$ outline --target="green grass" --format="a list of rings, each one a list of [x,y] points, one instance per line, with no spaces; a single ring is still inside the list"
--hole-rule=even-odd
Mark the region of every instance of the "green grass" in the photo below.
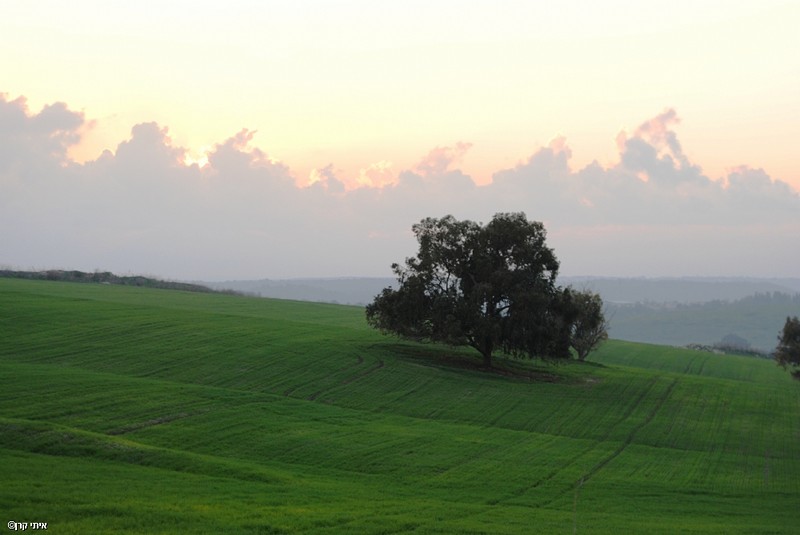
[[[63,533],[667,533],[793,533],[800,521],[800,386],[770,361],[611,341],[586,362],[549,367],[527,362],[499,360],[500,373],[479,371],[480,358],[469,351],[407,343],[381,336],[367,327],[360,308],[123,287],[0,279],[0,508],[9,520],[48,522],[48,531]]]

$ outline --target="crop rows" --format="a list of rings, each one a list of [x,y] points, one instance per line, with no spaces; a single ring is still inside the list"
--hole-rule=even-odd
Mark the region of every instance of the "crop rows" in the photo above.
[[[497,374],[477,369],[479,358],[468,351],[398,342],[369,330],[359,308],[116,287],[0,280],[0,459],[9,469],[9,484],[0,489],[0,505],[12,515],[43,515],[63,533],[77,533],[100,521],[101,531],[164,533],[187,529],[201,532],[344,533],[401,533],[408,532],[489,533],[649,531],[653,533],[786,532],[800,520],[795,506],[800,495],[800,389],[770,362],[610,341],[591,362],[553,366],[501,361]]]

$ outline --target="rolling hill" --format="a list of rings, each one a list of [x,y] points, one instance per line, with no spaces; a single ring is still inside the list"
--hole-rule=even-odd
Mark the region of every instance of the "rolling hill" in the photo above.
[[[767,354],[775,348],[777,335],[787,316],[800,314],[800,279],[710,278],[643,278],[561,277],[559,283],[599,293],[605,302],[611,338],[623,340],[677,346],[694,344],[715,345],[729,335],[734,335],[745,340],[753,350]],[[264,297],[345,304],[366,305],[385,287],[396,285],[396,280],[389,278],[330,278],[207,282],[201,283],[218,291],[229,290]]]
[[[791,533],[800,522],[800,385],[769,361],[609,340],[588,362],[550,366],[501,359],[498,371],[478,370],[479,359],[469,351],[415,344],[381,336],[366,326],[362,308],[122,286],[0,279],[0,459],[4,474],[0,504],[9,521],[48,523],[48,530],[60,533],[523,533]]]

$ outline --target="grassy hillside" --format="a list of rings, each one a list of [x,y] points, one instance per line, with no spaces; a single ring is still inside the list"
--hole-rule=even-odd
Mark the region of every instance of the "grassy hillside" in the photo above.
[[[550,367],[507,361],[501,374],[477,371],[478,358],[470,352],[405,343],[378,335],[365,325],[361,308],[111,286],[0,279],[0,462],[3,467],[0,506],[9,521],[48,522],[48,530],[59,533],[534,533],[678,533],[791,533],[800,521],[800,387],[771,362],[611,341],[589,362]]]

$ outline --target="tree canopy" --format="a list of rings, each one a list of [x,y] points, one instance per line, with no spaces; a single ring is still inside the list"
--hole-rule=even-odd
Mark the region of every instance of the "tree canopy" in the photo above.
[[[576,311],[576,316],[573,320],[571,334],[571,346],[575,351],[578,359],[582,361],[608,337],[607,331],[608,325],[603,309],[603,303],[599,294],[588,291],[575,291],[571,293],[572,301]]]
[[[417,256],[406,259],[405,265],[393,264],[392,268],[398,279],[398,289],[385,288],[366,309],[367,320],[374,328],[406,338],[474,347],[483,357],[484,366],[491,367],[492,354],[498,350],[517,357],[569,358],[574,326],[579,314],[574,291],[556,286],[559,263],[553,251],[545,244],[546,232],[542,223],[527,220],[525,213],[499,213],[486,226],[468,220],[460,221],[449,215],[441,218],[426,218],[411,227],[420,246]]]
[[[791,373],[795,379],[800,379],[800,319],[796,316],[794,317],[787,317],[785,324],[778,338],[779,343],[775,351],[775,358],[777,363],[785,369],[788,367],[792,368]]]

